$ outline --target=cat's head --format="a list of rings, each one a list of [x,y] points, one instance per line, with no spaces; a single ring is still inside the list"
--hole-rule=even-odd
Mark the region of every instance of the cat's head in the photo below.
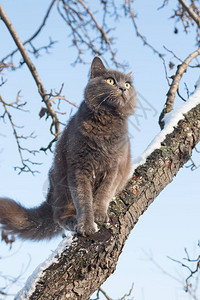
[[[107,109],[109,110],[113,110],[123,115],[128,115],[132,114],[136,105],[136,94],[134,88],[132,84],[132,73],[126,74],[121,72],[107,69],[99,57],[95,57],[92,62],[91,67],[91,74],[90,79],[86,87],[85,92],[85,98],[86,102],[92,110],[98,111]]]

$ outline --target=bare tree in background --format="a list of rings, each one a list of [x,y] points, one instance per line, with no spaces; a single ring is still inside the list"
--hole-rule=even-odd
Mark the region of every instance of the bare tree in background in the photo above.
[[[157,196],[172,180],[182,166],[191,158],[192,150],[200,140],[200,104],[186,114],[185,119],[181,120],[171,134],[167,135],[160,148],[151,153],[144,164],[138,167],[123,192],[111,202],[109,212],[111,222],[110,226],[102,226],[99,232],[93,236],[87,238],[79,237],[70,247],[66,248],[55,263],[49,266],[43,273],[35,285],[35,290],[29,295],[29,299],[88,299],[110,275],[115,270],[120,253],[130,232],[137,222],[140,216],[154,200]],[[196,49],[186,57],[181,59],[177,57],[175,53],[171,52],[179,64],[173,76],[169,79],[167,73],[167,64],[164,58],[164,54],[157,50],[139,30],[133,0],[109,1],[99,0],[98,4],[102,14],[101,26],[97,19],[95,13],[88,5],[86,1],[80,0],[52,0],[42,22],[35,33],[25,41],[21,41],[1,5],[0,14],[1,20],[6,26],[16,45],[16,49],[1,58],[0,69],[2,75],[0,85],[6,85],[5,76],[7,69],[17,70],[25,65],[29,68],[41,97],[42,102],[41,109],[39,113],[40,117],[51,119],[50,130],[52,138],[47,145],[41,145],[40,151],[51,151],[54,143],[59,137],[62,124],[60,116],[64,113],[59,110],[59,102],[64,101],[73,106],[77,106],[68,100],[62,93],[63,85],[59,91],[47,90],[30,58],[32,56],[39,57],[42,51],[48,51],[57,42],[49,38],[49,43],[38,48],[33,44],[42,31],[45,25],[48,25],[48,18],[51,13],[57,13],[52,9],[57,7],[57,12],[63,21],[63,25],[70,31],[71,43],[77,52],[77,57],[73,64],[84,63],[84,52],[89,50],[92,56],[97,55],[102,56],[108,52],[113,65],[118,68],[126,68],[126,62],[120,63],[117,59],[117,52],[115,48],[114,30],[108,24],[107,19],[117,19],[122,16],[129,19],[133,26],[133,31],[143,43],[147,47],[160,58],[164,65],[166,76],[169,86],[166,102],[160,115],[159,123],[162,130],[165,125],[162,117],[173,109],[175,96],[179,91],[179,84],[182,77],[188,67],[200,68],[197,58],[200,54],[199,39],[200,20],[199,1],[192,0],[188,1],[180,0],[176,2],[172,17],[175,21],[174,33],[179,34],[178,24],[183,25],[183,30],[187,33],[188,29],[196,31],[195,37]],[[15,124],[14,118],[16,110],[26,114],[26,104],[18,93],[12,102],[0,95],[0,102],[1,108],[0,119],[9,121],[16,141],[21,162],[21,166],[17,167],[18,172],[37,172],[33,167],[38,163],[32,159],[30,155],[37,155],[37,151],[23,146],[25,140],[35,138],[33,132],[28,135],[19,134],[18,124]],[[164,9],[168,4],[168,0],[165,0],[159,9]],[[175,69],[174,62],[169,62],[169,69]],[[25,152],[29,153],[30,157],[25,158]]]
[[[179,271],[181,272],[176,272],[177,274],[170,273],[157,262],[153,256],[152,253],[146,253],[147,259],[149,259],[156,268],[165,275],[176,281],[183,290],[189,295],[189,299],[197,300],[199,299],[199,295],[200,263],[200,255],[199,253],[195,258],[191,258],[191,256],[188,251],[186,247],[184,250],[186,256],[181,259],[177,259],[169,257],[167,258],[169,259],[175,264],[173,265],[179,266]],[[198,254],[199,250],[200,244],[198,241]]]

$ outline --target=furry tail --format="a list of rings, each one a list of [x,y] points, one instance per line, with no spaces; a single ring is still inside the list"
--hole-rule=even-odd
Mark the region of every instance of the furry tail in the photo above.
[[[52,207],[47,202],[43,202],[39,207],[28,209],[24,208],[23,206],[12,200],[7,198],[0,198],[0,222],[2,225],[2,229],[4,229],[10,233],[17,234],[21,238],[35,240],[39,240],[52,237],[60,233],[62,230],[59,225],[54,223]]]

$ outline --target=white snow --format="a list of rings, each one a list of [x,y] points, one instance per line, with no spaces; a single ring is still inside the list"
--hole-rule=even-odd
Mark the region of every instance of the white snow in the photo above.
[[[134,159],[131,171],[131,175],[133,174],[136,168],[140,165],[144,164],[147,158],[155,149],[159,149],[161,146],[161,142],[165,140],[166,135],[171,133],[177,125],[179,121],[180,120],[184,118],[184,114],[191,110],[193,108],[200,104],[200,76],[195,86],[196,88],[194,92],[184,104],[165,115],[164,119],[165,125],[164,129],[156,136],[147,148],[140,156],[135,159]]]
[[[98,232],[99,230],[98,226],[95,222],[94,224],[95,228],[95,232]]]
[[[39,265],[27,280],[25,285],[23,289],[18,292],[14,299],[17,300],[24,300],[29,299],[30,295],[34,292],[36,284],[41,278],[43,271],[47,268],[53,263],[57,262],[63,250],[70,246],[72,242],[76,242],[76,238],[74,238],[74,233],[70,232],[68,232],[66,238],[63,239],[59,244],[57,248],[49,257],[49,258]]]

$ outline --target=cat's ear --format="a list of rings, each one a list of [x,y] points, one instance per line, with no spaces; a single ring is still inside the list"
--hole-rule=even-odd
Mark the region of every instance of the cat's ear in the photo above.
[[[133,75],[133,72],[131,72],[126,75],[129,76],[131,79]]]
[[[103,63],[101,59],[98,57],[94,57],[94,58],[91,65],[91,73],[90,78],[94,78],[103,74],[104,72],[105,74],[106,68]]]

